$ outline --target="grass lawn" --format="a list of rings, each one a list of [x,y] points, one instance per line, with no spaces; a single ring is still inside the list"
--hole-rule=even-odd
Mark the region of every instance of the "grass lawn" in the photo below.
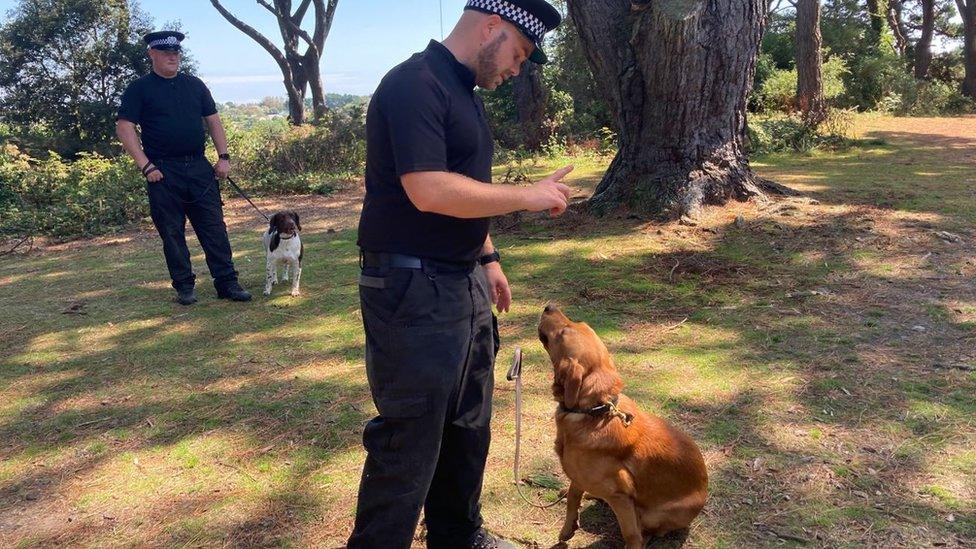
[[[556,220],[534,215],[504,217],[493,232],[516,296],[512,311],[500,318],[503,343],[496,372],[495,419],[483,499],[486,524],[495,532],[534,548],[555,544],[565,507],[537,510],[520,502],[511,481],[514,388],[503,378],[516,344],[526,351],[523,474],[562,476],[552,446],[551,369],[534,333],[540,310],[550,300],[593,326],[609,345],[633,400],[691,433],[706,454],[712,497],[686,539],[687,547],[967,545],[976,541],[976,118],[914,119],[863,117],[857,129],[868,141],[844,152],[756,157],[752,164],[762,175],[802,191],[803,197],[709,209],[695,227],[614,216],[594,220],[573,211]],[[110,237],[45,246],[30,253],[0,259],[0,546],[341,546],[351,527],[363,455],[361,427],[374,413],[362,365],[363,336],[358,310],[356,228],[360,190],[350,189],[330,198],[302,196],[259,201],[266,210],[288,205],[302,213],[306,258],[300,299],[278,286],[270,299],[259,296],[264,273],[259,220],[240,200],[228,200],[228,221],[243,284],[258,295],[250,305],[216,301],[195,237],[191,242],[201,302],[188,309],[173,303],[158,240],[148,227]],[[584,501],[581,528],[569,547],[613,547],[621,544],[615,519],[601,502]],[[592,191],[609,159],[578,157],[570,182],[582,198]],[[552,171],[567,159],[543,159],[520,167],[533,178]],[[537,499],[553,499],[556,491],[530,486]]]

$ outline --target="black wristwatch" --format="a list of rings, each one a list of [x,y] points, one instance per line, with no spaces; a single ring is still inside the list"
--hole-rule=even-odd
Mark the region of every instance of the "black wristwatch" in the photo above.
[[[500,255],[497,249],[490,254],[484,255],[479,258],[479,264],[483,266],[493,262],[500,262]]]
[[[230,156],[229,153],[221,153],[223,154],[219,154],[218,157],[221,160],[230,160]]]

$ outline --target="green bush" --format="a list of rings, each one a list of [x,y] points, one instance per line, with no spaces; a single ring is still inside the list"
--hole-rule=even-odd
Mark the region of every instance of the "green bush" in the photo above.
[[[813,149],[815,133],[812,128],[803,122],[798,116],[781,115],[754,119],[747,127],[748,147],[751,153],[765,153],[787,151],[796,151],[805,152]]]
[[[776,69],[770,70],[763,80],[756,101],[761,110],[768,111],[790,112],[794,108],[797,84],[797,73],[795,68],[790,70]],[[842,95],[846,91],[843,79],[848,72],[846,65],[840,57],[834,56],[827,59],[822,66],[822,80],[824,99],[831,101]]]
[[[760,154],[778,152],[797,152],[806,153],[816,149],[837,149],[847,147],[852,144],[855,111],[830,108],[827,117],[816,129],[808,124],[797,114],[784,115],[780,114],[750,118],[747,128],[747,147],[751,153]]]
[[[778,69],[772,71],[764,82],[761,91],[761,100],[762,110],[767,111],[789,112],[792,108],[796,97],[797,78],[797,74],[795,69],[786,70]]]
[[[91,235],[104,233],[147,216],[148,210],[144,179],[132,163],[125,157],[110,159],[95,154],[81,153],[75,161],[67,162],[53,152],[45,159],[31,157],[11,144],[6,144],[0,152],[0,234],[9,235],[44,234],[58,236]]]
[[[899,116],[923,116],[956,115],[972,113],[976,112],[976,103],[970,98],[963,95],[957,85],[941,81],[917,81],[912,78],[900,79],[893,91],[878,105]]]
[[[338,187],[338,181],[360,177],[365,165],[365,104],[355,104],[329,112],[326,118],[317,125],[291,126],[283,119],[266,120],[246,128],[233,124],[228,125],[229,148],[237,159],[236,172],[241,185],[257,194],[281,194],[314,192],[327,194]]]
[[[148,203],[144,179],[127,156],[108,158],[92,153],[80,153],[74,161],[68,161],[52,151],[45,154],[27,153],[9,140],[8,135],[0,153],[0,235],[44,234],[61,237],[105,233],[148,216]],[[227,126],[229,143],[236,165],[236,179],[251,194],[314,193],[329,194],[339,187],[339,181],[360,176],[365,163],[365,106],[360,103],[331,111],[325,120],[315,126],[290,127],[284,120],[265,120],[244,130],[230,121]]]
[[[854,107],[861,111],[881,109],[883,100],[895,91],[898,86],[898,82],[911,77],[907,72],[901,59],[892,53],[866,55],[853,58],[849,64],[850,70],[845,76],[844,81],[846,92],[838,103],[841,107]]]

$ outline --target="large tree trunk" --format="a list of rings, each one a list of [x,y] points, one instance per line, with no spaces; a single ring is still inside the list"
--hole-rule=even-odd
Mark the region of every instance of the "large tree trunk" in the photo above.
[[[548,89],[543,85],[541,67],[534,63],[530,62],[525,64],[521,73],[513,79],[513,94],[517,112],[518,122],[522,135],[525,147],[531,150],[538,150],[547,140],[551,132],[545,125],[545,117],[548,100]]]
[[[813,126],[819,125],[826,117],[827,110],[823,92],[822,65],[822,41],[820,29],[820,0],[796,0],[796,28],[795,39],[797,78],[796,103],[805,120]]]
[[[325,116],[327,109],[325,98],[325,94],[323,86],[318,63],[318,59],[311,59],[305,58],[305,65],[308,76],[308,80],[312,98],[313,112],[313,119],[320,120]]]
[[[588,204],[596,214],[623,206],[673,219],[682,215],[696,216],[703,204],[721,204],[731,199],[743,200],[762,195],[763,180],[751,171],[743,145],[746,123],[746,97],[752,83],[756,59],[766,18],[766,0],[569,0],[568,9],[578,27],[583,48],[599,85],[611,108],[619,129],[619,151]]]
[[[976,0],[955,0],[962,19],[964,36],[963,52],[964,58],[965,73],[962,85],[962,93],[976,100]]]
[[[922,12],[922,22],[921,35],[915,46],[914,65],[914,74],[916,79],[927,79],[929,69],[932,59],[932,41],[934,32],[935,18],[935,0],[920,0]]]
[[[886,0],[867,0],[866,3],[870,24],[871,33],[869,34],[868,39],[872,46],[876,47],[880,46],[880,39],[885,27],[887,4]]]

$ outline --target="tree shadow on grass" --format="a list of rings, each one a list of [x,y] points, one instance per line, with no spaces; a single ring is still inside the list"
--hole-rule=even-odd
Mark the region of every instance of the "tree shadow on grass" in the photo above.
[[[855,210],[848,214],[810,219],[781,218],[719,228],[706,244],[684,252],[593,253],[603,233],[540,246],[513,234],[510,255],[518,258],[508,277],[542,303],[556,301],[574,318],[588,321],[606,338],[627,383],[626,392],[649,409],[657,402],[661,413],[690,428],[707,453],[725,455],[718,470],[713,467],[713,495],[704,525],[709,534],[732,544],[770,544],[797,539],[826,544],[867,543],[911,545],[931,538],[954,544],[976,539],[976,522],[961,513],[974,502],[965,498],[967,472],[947,470],[932,459],[939,454],[965,460],[966,441],[975,441],[976,377],[935,365],[972,363],[973,326],[953,319],[945,298],[976,304],[976,290],[966,276],[946,270],[972,254],[972,247],[940,241],[912,223],[895,223],[881,230],[865,229],[872,221],[871,211]],[[919,498],[918,485],[946,475],[962,478],[954,496]],[[761,388],[740,393],[733,401],[714,408],[707,401],[744,385]],[[641,334],[689,318],[675,333],[647,341]],[[682,397],[694,380],[704,384],[703,396]],[[934,261],[918,262],[920,240]],[[534,323],[517,332],[531,338]],[[708,332],[724,334],[713,345]],[[596,534],[606,524],[598,519]],[[685,370],[692,376],[679,382]]]
[[[27,540],[40,544],[101,544],[119,532],[145,532],[147,543],[169,538],[172,543],[283,540],[296,536],[325,512],[311,479],[329,475],[336,459],[358,452],[362,426],[370,413],[369,395],[359,363],[362,351],[354,273],[356,257],[350,245],[332,237],[319,243],[323,253],[308,263],[318,276],[303,277],[304,289],[318,299],[272,297],[252,304],[206,303],[185,310],[166,302],[171,291],[163,285],[143,287],[134,280],[160,274],[139,259],[155,255],[146,251],[120,250],[120,255],[134,254],[123,271],[100,263],[99,250],[76,250],[61,258],[77,268],[65,271],[63,261],[45,257],[28,259],[30,276],[7,282],[2,300],[25,316],[14,321],[39,319],[4,340],[0,390],[14,398],[0,409],[0,455],[12,467],[0,469],[0,539]],[[59,315],[61,301],[97,286],[108,291],[88,300],[83,314]],[[209,509],[238,506],[256,514],[228,523]],[[200,489],[227,475],[235,486],[223,493],[198,495]],[[108,489],[127,500],[140,493],[144,499],[128,506],[101,499]],[[192,477],[199,470],[214,478],[186,486],[180,477]],[[58,293],[46,292],[44,278],[53,273],[60,284]],[[101,517],[96,510],[122,507],[122,516]],[[125,484],[103,483],[110,466]],[[291,480],[281,481],[277,467],[291,468]],[[177,467],[172,478],[162,467]]]

